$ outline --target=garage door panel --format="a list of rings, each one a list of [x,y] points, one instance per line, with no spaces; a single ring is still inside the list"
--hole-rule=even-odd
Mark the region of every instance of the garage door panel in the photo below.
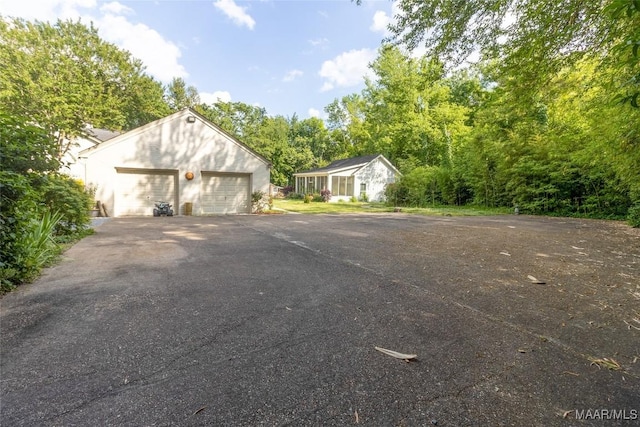
[[[116,193],[116,203],[117,215],[152,215],[154,204],[158,201],[168,201],[173,204],[175,203],[176,185],[175,175],[164,173],[118,173],[118,181]]]
[[[201,197],[203,213],[216,214],[247,213],[250,211],[249,198],[249,186],[250,180],[248,175],[203,174],[201,192]]]

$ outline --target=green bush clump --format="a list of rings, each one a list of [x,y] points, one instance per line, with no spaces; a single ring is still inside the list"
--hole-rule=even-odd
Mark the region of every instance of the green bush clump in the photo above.
[[[52,174],[44,177],[44,179],[41,183],[42,200],[50,212],[60,212],[61,218],[54,230],[55,234],[60,236],[65,235],[67,236],[85,228],[89,225],[90,219],[87,213],[92,207],[94,203],[93,198],[89,192],[85,190],[83,183],[65,175]]]
[[[640,202],[639,202],[634,205],[628,209],[627,220],[629,225],[630,225],[635,228],[636,228],[640,227]]]
[[[58,241],[70,242],[86,235],[90,220],[88,212],[93,201],[90,193],[85,190],[81,182],[56,172],[59,164],[56,158],[55,141],[44,129],[27,124],[29,120],[14,117],[0,111],[0,152],[11,156],[0,156],[0,293],[7,292],[17,285],[33,280],[39,273],[60,252]]]

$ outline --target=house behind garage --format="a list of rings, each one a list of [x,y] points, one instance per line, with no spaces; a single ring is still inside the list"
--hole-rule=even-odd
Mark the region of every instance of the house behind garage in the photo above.
[[[353,197],[361,200],[378,201],[384,200],[384,193],[387,185],[394,182],[401,173],[383,155],[377,154],[337,160],[324,167],[296,173],[294,174],[295,182],[295,192],[300,193],[318,193],[324,189],[330,190],[332,195],[331,201],[348,200]]]
[[[76,175],[84,177],[85,184],[96,189],[96,199],[104,203],[110,216],[151,215],[156,201],[168,201],[173,204],[176,213],[185,214],[185,205],[190,204],[194,215],[251,213],[251,194],[256,191],[269,192],[270,162],[193,110],[185,109],[169,116],[117,136],[80,152],[73,169]]]

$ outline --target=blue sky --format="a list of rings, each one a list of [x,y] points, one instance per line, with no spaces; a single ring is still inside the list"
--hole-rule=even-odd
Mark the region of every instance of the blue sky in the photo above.
[[[188,84],[196,87],[204,102],[210,103],[217,99],[265,107],[269,115],[292,116],[295,112],[301,119],[313,116],[325,118],[324,107],[337,98],[362,90],[364,76],[368,71],[367,64],[375,58],[391,16],[393,3],[389,0],[365,1],[359,6],[349,0],[143,0],[129,1],[69,0],[0,0],[0,15],[54,22],[58,19],[81,19],[84,23],[94,22],[102,38],[128,50],[145,64],[147,72],[165,84],[175,77],[183,77]]]

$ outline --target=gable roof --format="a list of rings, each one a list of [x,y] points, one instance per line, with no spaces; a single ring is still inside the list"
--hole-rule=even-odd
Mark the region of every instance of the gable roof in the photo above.
[[[99,142],[103,142],[115,137],[121,134],[121,132],[116,132],[104,129],[94,128],[88,128],[87,131],[87,135],[99,141]]]
[[[129,136],[142,133],[151,128],[182,117],[193,116],[201,120],[206,125],[223,135],[233,143],[237,144],[238,146],[247,151],[265,163],[271,169],[271,162],[244,143],[240,141],[235,137],[220,127],[210,121],[204,116],[192,109],[188,107],[174,113],[123,133],[118,134],[102,143],[81,151],[84,154],[94,153],[110,146],[118,143]]]
[[[324,167],[298,172],[300,174],[319,173],[321,174],[335,172],[340,170],[353,168],[360,167],[364,166],[377,158],[382,155],[377,154],[373,155],[362,156],[345,159],[337,160]]]

